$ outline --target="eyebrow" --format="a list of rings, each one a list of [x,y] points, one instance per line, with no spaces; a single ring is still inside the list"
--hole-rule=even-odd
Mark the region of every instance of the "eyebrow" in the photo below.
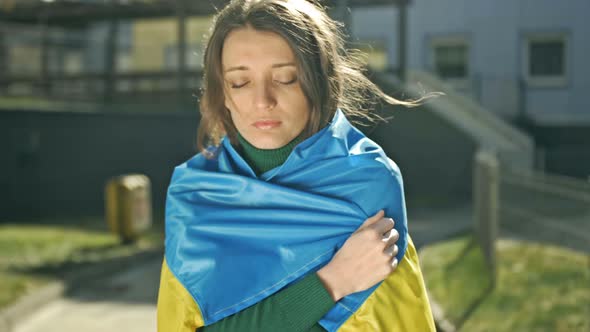
[[[296,66],[295,63],[291,62],[286,62],[288,63],[281,63],[273,64],[272,66],[273,70],[275,68],[280,68],[290,66]],[[236,67],[231,67],[224,71],[226,73],[233,71],[244,70],[249,70],[249,68],[245,66],[234,66]]]

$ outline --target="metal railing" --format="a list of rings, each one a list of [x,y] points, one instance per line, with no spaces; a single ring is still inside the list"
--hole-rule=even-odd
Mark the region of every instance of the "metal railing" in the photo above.
[[[128,45],[120,40],[116,41],[119,49],[116,53],[113,69],[108,70],[106,50],[108,46],[104,35],[99,28],[93,33],[65,30],[61,28],[44,28],[37,26],[1,23],[0,28],[0,97],[42,97],[54,100],[104,101],[106,97],[123,98],[155,94],[175,93],[190,96],[201,86],[201,74],[199,49],[194,46],[187,50],[186,64],[181,72],[176,61],[178,48],[176,40],[168,40],[155,43],[138,42]]]
[[[508,168],[502,170],[500,198],[500,227],[509,233],[525,238],[583,251],[590,251],[590,183],[583,180],[538,172],[530,171],[525,172]]]
[[[476,237],[491,265],[495,265],[494,244],[497,231],[509,236],[573,249],[590,253],[590,183],[584,180],[529,170],[514,169],[500,163],[494,153],[479,151],[475,159],[473,190],[475,208],[474,213]]]

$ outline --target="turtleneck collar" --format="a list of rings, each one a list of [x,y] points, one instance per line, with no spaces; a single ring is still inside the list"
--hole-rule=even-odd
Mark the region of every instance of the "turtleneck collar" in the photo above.
[[[261,149],[257,148],[250,143],[238,133],[238,140],[240,146],[238,150],[241,155],[252,168],[257,175],[262,174],[270,170],[283,164],[286,160],[295,146],[302,141],[303,132],[302,133],[284,146],[276,149]]]

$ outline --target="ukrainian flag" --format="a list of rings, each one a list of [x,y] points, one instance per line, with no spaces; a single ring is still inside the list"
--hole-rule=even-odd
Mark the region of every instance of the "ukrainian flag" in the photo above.
[[[225,138],[218,150],[216,158],[207,159],[201,153],[175,169],[168,191],[166,206],[166,247],[158,301],[158,331],[193,331],[199,327],[211,324],[255,304],[306,275],[323,267],[365,219],[382,209],[396,221],[395,226],[400,235],[398,256],[399,266],[388,278],[368,290],[352,294],[340,300],[319,322],[328,331],[435,331],[415,248],[408,234],[402,177],[396,164],[388,158],[380,147],[351,125],[339,109],[330,125],[296,146],[284,164],[258,177]]]

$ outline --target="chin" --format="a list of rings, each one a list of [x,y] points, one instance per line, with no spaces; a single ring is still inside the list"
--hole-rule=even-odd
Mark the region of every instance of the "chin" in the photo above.
[[[277,149],[282,147],[286,145],[286,143],[282,144],[283,143],[264,143],[260,144],[252,144],[259,149],[268,150]]]
[[[259,149],[263,149],[267,150],[280,148],[288,144],[290,142],[288,141],[276,139],[264,138],[265,139],[260,139],[250,142],[252,145]]]

